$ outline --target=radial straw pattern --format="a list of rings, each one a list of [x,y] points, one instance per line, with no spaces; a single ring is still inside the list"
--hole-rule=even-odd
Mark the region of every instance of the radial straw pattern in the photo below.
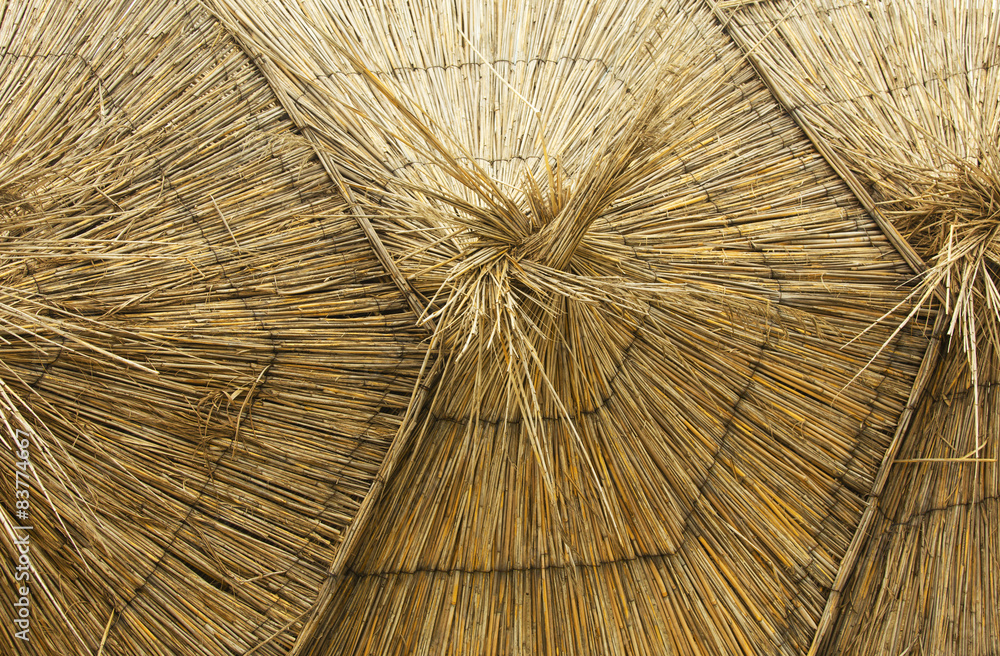
[[[882,215],[928,265],[915,296],[930,305],[933,293],[941,303],[942,358],[931,363],[928,387],[915,408],[913,427],[901,444],[897,461],[870,505],[871,527],[858,535],[829,601],[812,648],[829,653],[875,654],[888,653],[987,654],[1000,652],[998,522],[997,409],[993,392],[998,366],[997,238],[1000,227],[1000,59],[1000,28],[997,2],[826,3],[809,1],[745,7],[725,14],[731,29],[772,85],[783,105],[845,164],[841,174],[870,194],[870,211]]]
[[[31,525],[31,641],[15,640],[6,618],[19,585],[3,585],[3,653],[104,654],[287,652],[292,637],[280,631],[310,608],[329,561],[383,457],[408,400],[424,352],[417,347],[424,334],[380,266],[307,144],[288,122],[268,85],[219,24],[196,7],[108,5],[77,8],[58,2],[8,6],[0,24],[0,153],[0,235],[0,372],[7,412],[18,410],[27,427],[10,416],[5,425],[31,429],[31,516],[27,523],[4,513],[4,576],[13,584],[14,525]],[[14,451],[3,448],[3,500],[14,499]]]
[[[996,471],[994,299],[996,37],[987,4],[922,8],[847,3],[577,2],[471,3],[205,0],[148,7],[113,1],[81,4],[19,0],[0,11],[0,395],[5,447],[17,427],[32,434],[33,639],[27,653],[108,654],[792,654],[884,651],[990,653],[995,616]],[[11,583],[21,529],[4,513],[4,574]],[[2,449],[3,469],[13,471],[15,451]],[[954,35],[944,46],[916,35]],[[3,632],[8,652],[23,647]]]
[[[440,377],[414,418],[404,455],[371,500],[372,513],[351,527],[358,539],[338,560],[327,597],[301,637],[297,653],[443,653],[471,643],[486,653],[507,653],[517,645],[533,653],[730,653],[756,645],[787,653],[805,651],[877,467],[923,352],[920,340],[893,343],[855,380],[892,331],[858,334],[905,297],[906,268],[805,139],[777,106],[704,8],[671,5],[637,15],[622,28],[614,8],[557,7],[526,30],[498,19],[493,6],[478,14],[388,7],[331,10],[226,4],[218,14],[269,67],[292,109],[336,166],[408,284],[422,296],[437,327],[430,351],[443,362]],[[508,49],[520,39],[542,44],[535,59]],[[643,625],[642,635],[618,627],[614,616]],[[597,84],[587,85],[597,61],[605,68]],[[388,36],[408,46],[390,49]]]

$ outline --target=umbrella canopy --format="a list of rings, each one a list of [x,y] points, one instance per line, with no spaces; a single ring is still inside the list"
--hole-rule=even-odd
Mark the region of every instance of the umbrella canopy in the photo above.
[[[385,5],[375,8],[227,5],[217,11],[252,53],[343,183],[358,215],[368,217],[402,275],[427,302],[426,316],[438,322],[430,349],[443,371],[424,403],[411,409],[400,460],[387,467],[385,488],[375,487],[331,569],[333,577],[302,637],[300,654],[472,650],[492,652],[735,652],[751,644],[770,651],[804,652],[890,436],[923,349],[921,341],[881,352],[891,329],[843,347],[904,297],[908,270],[760,83],[707,8],[692,6],[635,12],[626,7],[527,10],[513,21],[495,9],[479,14]],[[888,373],[903,382],[882,419],[868,416]],[[879,363],[876,378],[853,380],[873,356]]]
[[[796,4],[749,7],[724,14],[735,36],[747,48],[752,43],[758,64],[785,106],[843,163],[842,175],[868,195],[872,210],[897,229],[928,266],[917,294],[929,304],[929,293],[937,289],[944,303],[939,332],[948,341],[916,410],[913,428],[902,443],[892,471],[872,508],[871,526],[855,540],[858,557],[845,562],[815,645],[825,645],[830,653],[993,653],[1000,649],[1000,611],[998,493],[998,407],[994,388],[1000,369],[997,332],[1000,316],[996,283],[1000,254],[997,230],[1000,223],[1000,28],[997,2],[848,3],[835,7],[811,1]],[[809,35],[798,39],[777,38],[779,34]],[[809,65],[819,57],[829,62],[822,67]]]
[[[0,24],[2,243],[0,247],[0,370],[4,406],[3,507],[14,511],[15,429],[29,430],[30,511],[26,521],[4,513],[3,653],[80,654],[119,654],[287,652],[294,636],[279,632],[310,609],[331,557],[391,443],[423,360],[425,332],[383,269],[325,173],[255,67],[222,26],[196,5],[56,2],[7,5]],[[16,639],[10,615],[16,599],[14,540],[30,536],[30,643]]]
[[[851,146],[832,149],[760,62],[779,25],[817,15],[795,5],[766,19],[698,2],[453,6],[408,3],[280,5],[218,0],[143,9],[124,2],[73,9],[59,2],[13,5],[1,22],[5,143],[0,165],[3,223],[3,407],[9,433],[29,431],[33,472],[33,643],[37,653],[764,653],[806,653],[836,628],[843,642],[878,651],[883,617],[833,620],[845,594],[864,600],[888,554],[911,554],[867,496],[908,508],[909,490],[889,475],[892,458],[921,459],[939,421],[966,440],[948,397],[965,363],[933,370],[946,322],[931,336],[939,290],[924,275],[926,229],[873,205],[886,188],[859,185]],[[861,554],[871,555],[866,582],[844,586]],[[907,577],[886,577],[898,594],[920,599]],[[26,533],[5,515],[5,550]],[[949,548],[956,568],[979,537]],[[972,448],[985,455],[990,426],[984,419]],[[998,597],[992,583],[976,590],[986,607]],[[897,161],[872,148],[867,163]],[[962,407],[983,408],[987,388]],[[996,551],[978,551],[983,572]],[[928,508],[929,486],[912,497]]]

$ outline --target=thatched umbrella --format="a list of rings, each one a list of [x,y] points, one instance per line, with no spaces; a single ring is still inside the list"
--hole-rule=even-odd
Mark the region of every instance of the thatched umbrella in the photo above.
[[[80,6],[58,3],[19,3],[0,12],[0,118],[3,237],[0,256],[2,342],[0,349],[5,448],[17,428],[30,431],[31,498],[28,524],[4,513],[3,653],[74,654],[118,654],[287,652],[295,635],[284,632],[311,607],[330,560],[393,438],[423,360],[425,332],[380,264],[310,147],[282,110],[266,81],[224,28],[197,5],[106,3]],[[16,549],[12,541],[30,535],[30,643],[13,638]],[[3,508],[14,510],[16,454],[3,448]]]
[[[940,333],[947,341],[925,393],[919,397],[913,428],[902,443],[884,487],[874,491],[866,515],[825,610],[814,648],[826,647],[830,653],[1000,654],[1000,545],[998,404],[994,387],[1000,376],[1000,238],[1000,7],[994,0],[962,2],[924,1],[898,3],[848,3],[833,8],[814,1],[747,7],[723,14],[735,38],[746,48],[786,109],[839,164],[839,172],[876,215],[899,231],[927,266],[913,295],[927,305],[935,291],[942,299]]]
[[[741,41],[726,10],[700,3],[544,7],[288,6],[220,1],[143,9],[124,2],[89,8],[32,2],[8,8],[0,23],[3,228],[3,411],[9,440],[18,428],[32,435],[32,643],[35,653],[745,653],[804,653],[826,629],[879,497],[916,408],[918,429],[937,420],[920,407],[941,340],[930,338],[940,289],[913,279],[926,258],[864,194],[838,155],[795,113],[754,58],[772,33]],[[5,568],[24,533],[5,515]]]

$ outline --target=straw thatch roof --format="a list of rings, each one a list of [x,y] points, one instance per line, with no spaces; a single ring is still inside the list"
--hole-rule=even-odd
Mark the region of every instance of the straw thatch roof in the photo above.
[[[0,11],[0,398],[6,447],[18,428],[31,434],[31,643],[4,632],[5,651],[44,654],[614,654],[997,653],[996,371],[997,96],[997,29],[985,6],[901,11],[869,4],[683,2],[448,6],[418,3],[260,3],[243,0],[164,3],[23,1]],[[3,514],[4,573],[13,582],[18,518]],[[4,449],[4,471],[15,471],[16,451]],[[12,501],[15,483],[5,476],[0,492]],[[0,601],[13,609],[13,584]]]

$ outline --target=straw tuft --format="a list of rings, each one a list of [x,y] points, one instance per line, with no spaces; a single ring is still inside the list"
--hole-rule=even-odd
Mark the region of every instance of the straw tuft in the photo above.
[[[947,334],[957,337],[967,355],[975,378],[977,341],[985,337],[995,348],[1000,345],[1000,294],[998,290],[1000,271],[1000,158],[995,148],[974,159],[955,159],[941,172],[911,168],[904,173],[913,187],[922,190],[919,195],[887,201],[884,205],[886,213],[931,266],[921,283],[923,288],[943,288],[946,301],[945,311],[952,317]]]

